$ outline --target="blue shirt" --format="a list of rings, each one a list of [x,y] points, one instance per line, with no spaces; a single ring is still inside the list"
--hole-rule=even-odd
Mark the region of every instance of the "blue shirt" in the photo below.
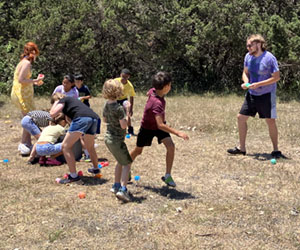
[[[258,57],[256,57],[247,53],[244,60],[244,67],[248,68],[248,70],[250,77],[250,83],[254,83],[262,81],[271,78],[273,73],[279,71],[277,60],[273,54],[267,51],[265,51]],[[249,89],[250,94],[253,95],[259,96],[268,93],[276,93],[277,84],[276,82],[274,83],[269,85],[258,87],[259,88],[253,90]]]
[[[78,89],[77,87],[76,87],[79,93],[79,97],[88,96],[92,95],[91,94],[89,89],[86,85],[82,85],[82,87]],[[84,100],[83,103],[87,105],[89,107],[90,107],[89,100]]]

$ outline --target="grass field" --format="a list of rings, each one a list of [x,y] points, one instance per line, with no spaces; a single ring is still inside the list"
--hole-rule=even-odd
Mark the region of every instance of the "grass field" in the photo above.
[[[224,97],[208,96],[188,96],[167,97],[166,117],[168,124],[175,128],[185,131],[190,137],[189,142],[172,135],[176,148],[176,155],[172,174],[177,184],[177,189],[167,188],[161,180],[165,170],[165,148],[154,140],[152,147],[146,148],[133,164],[133,175],[139,175],[141,180],[128,186],[134,200],[126,204],[119,202],[109,191],[113,181],[115,161],[105,147],[103,139],[105,127],[102,123],[102,133],[96,138],[98,156],[109,159],[110,165],[102,170],[103,179],[94,179],[87,174],[88,163],[81,162],[77,163],[77,169],[83,171],[87,185],[82,186],[76,185],[65,186],[56,184],[55,179],[64,175],[67,171],[67,165],[52,167],[31,166],[26,164],[27,159],[18,155],[17,148],[21,133],[20,116],[7,97],[0,97],[0,129],[1,133],[0,142],[0,249],[300,249],[300,194],[299,169],[300,107],[298,102],[278,103],[279,149],[289,158],[278,160],[276,166],[270,163],[272,147],[265,122],[256,118],[249,120],[246,156],[231,156],[226,153],[226,149],[237,145],[238,139],[236,117],[244,98],[232,95]],[[135,99],[133,126],[138,130],[146,97],[140,94]],[[91,100],[91,106],[100,115],[105,100],[98,97]],[[50,107],[48,98],[36,99],[36,106],[40,108]],[[125,139],[130,151],[135,145],[135,138]],[[86,193],[86,199],[79,199],[77,194],[82,191]],[[10,160],[7,164],[3,163],[3,159]]]

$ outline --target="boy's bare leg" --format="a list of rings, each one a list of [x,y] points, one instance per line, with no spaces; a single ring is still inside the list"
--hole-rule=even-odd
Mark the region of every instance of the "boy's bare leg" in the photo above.
[[[136,157],[142,153],[143,149],[143,147],[138,147],[136,146],[133,151],[131,151],[130,155],[132,159],[132,161],[134,161]]]
[[[73,151],[72,152],[72,148],[75,143],[82,135],[82,133],[80,132],[71,132],[73,133],[68,132],[65,137],[62,143],[62,150],[67,163],[68,164],[70,173],[76,173],[76,163]]]
[[[166,157],[166,174],[171,174],[171,172],[173,164],[175,153],[175,144],[173,142],[171,137],[167,137],[162,140],[162,142],[165,146],[167,150]]]
[[[115,183],[120,183],[121,179],[122,171],[122,167],[118,162],[115,167]]]
[[[125,165],[127,166],[123,166],[122,169],[121,184],[121,186],[125,186],[126,188],[128,181],[129,177],[130,165]]]
[[[131,125],[131,117],[129,115],[127,118],[127,126],[130,127]]]
[[[94,168],[98,168],[98,157],[94,146],[95,136],[96,135],[86,134],[84,136],[84,140],[85,146],[90,156],[90,158],[94,167]]]

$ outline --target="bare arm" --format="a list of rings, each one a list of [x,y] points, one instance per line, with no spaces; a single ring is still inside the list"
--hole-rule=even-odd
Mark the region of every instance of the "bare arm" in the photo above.
[[[20,69],[18,80],[21,84],[29,84],[33,83],[35,85],[42,85],[39,83],[43,78],[39,77],[36,79],[28,79],[26,78],[30,70],[31,64],[28,60],[24,60],[24,61],[21,66]]]
[[[249,74],[247,66],[246,68],[245,66],[242,74],[242,81],[245,83],[241,84],[241,86],[243,89],[247,89],[248,88],[244,85],[247,83],[249,83]]]
[[[53,118],[59,113],[63,110],[64,106],[65,105],[61,103],[57,103],[60,101],[56,101],[53,105],[50,110],[50,116]]]
[[[274,83],[280,80],[280,72],[278,71],[276,72],[274,72],[271,77],[265,80],[251,84],[249,87],[251,89],[255,89],[259,87],[269,85]]]
[[[79,97],[81,101],[82,100],[87,100],[91,98],[91,95],[87,95],[89,96],[85,96]]]
[[[132,96],[130,96],[130,101],[131,107],[130,105],[129,115],[132,116],[133,115],[133,111],[134,97]]]
[[[127,119],[125,118],[121,120],[119,120],[120,125],[122,129],[126,129],[127,127]]]
[[[276,72],[274,72],[271,77],[265,80],[259,82],[253,83],[249,86],[249,89],[255,89],[259,87],[269,85],[274,83],[280,80],[280,72],[278,71]],[[243,71],[242,78],[242,79],[244,83],[240,86],[244,89],[246,89],[248,88],[244,85],[247,83],[249,83],[249,74],[248,69],[246,66]]]
[[[165,124],[164,124],[162,116],[158,115],[155,116],[155,117],[158,128],[159,129],[168,133],[171,133],[175,135],[184,139],[184,140],[188,140],[189,139],[188,135],[183,132],[176,130],[172,128]]]

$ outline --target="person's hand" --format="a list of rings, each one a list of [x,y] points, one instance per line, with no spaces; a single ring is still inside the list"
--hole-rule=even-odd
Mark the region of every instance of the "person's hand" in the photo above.
[[[43,74],[39,74],[36,80],[36,81],[35,85],[39,86],[43,85],[44,81],[43,83],[43,80],[45,76]]]
[[[259,87],[259,84],[257,83],[252,83],[249,87],[249,89],[255,89]]]
[[[246,88],[246,83],[242,83],[244,84],[241,84],[241,88],[245,90],[249,89],[248,88],[247,86]]]
[[[184,139],[184,140],[188,140],[189,139],[188,135],[183,132],[179,131],[177,136]]]
[[[37,77],[36,82],[33,83],[37,86],[40,86],[44,84],[44,83],[41,79],[40,81]]]

